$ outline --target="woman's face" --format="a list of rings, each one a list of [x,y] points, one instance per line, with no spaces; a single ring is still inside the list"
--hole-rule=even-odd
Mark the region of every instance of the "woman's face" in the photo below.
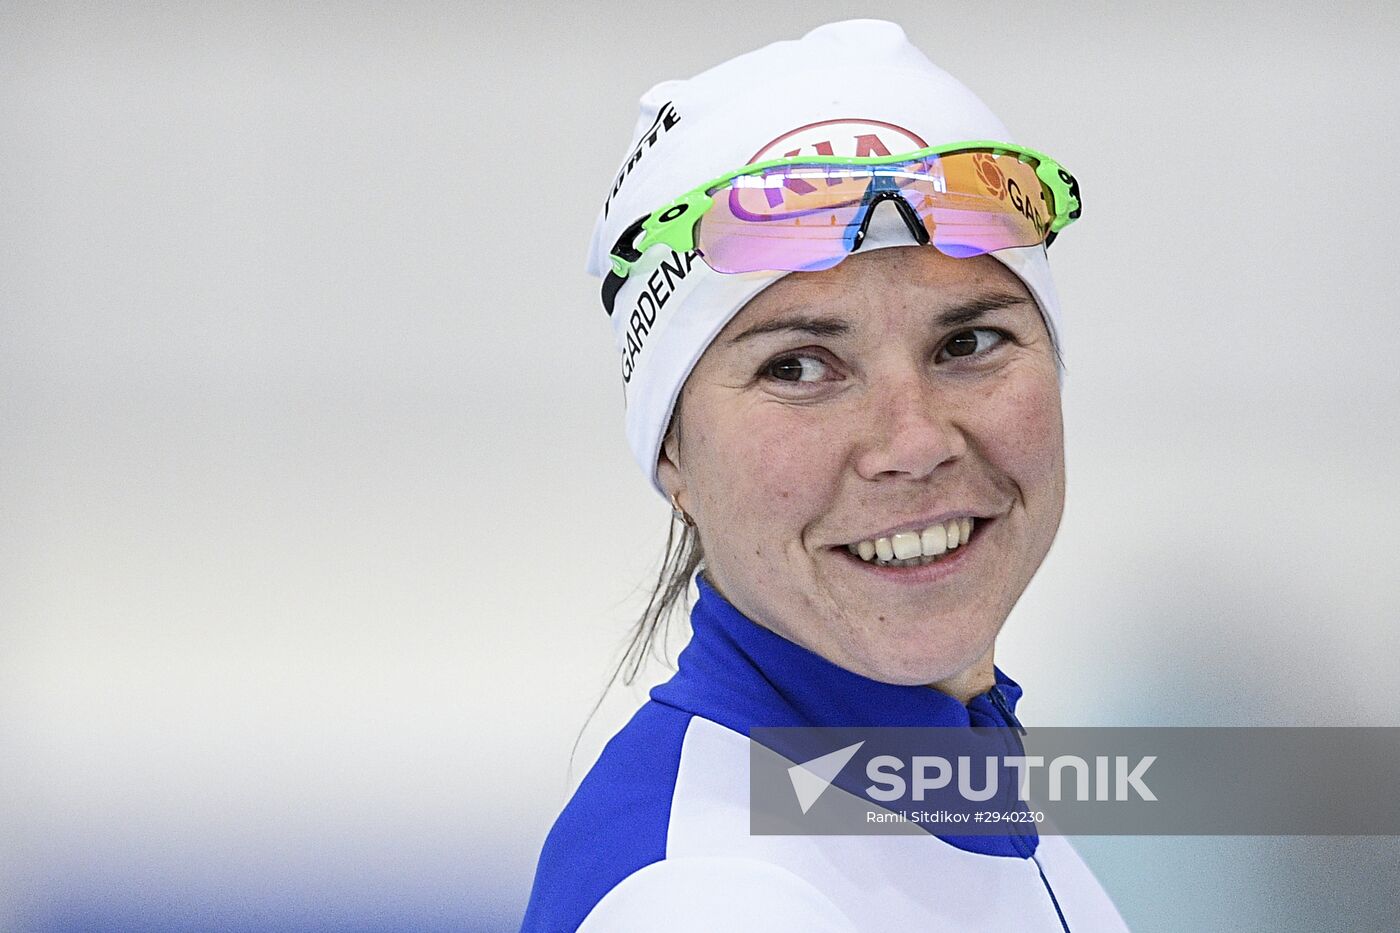
[[[994,638],[1051,546],[1062,514],[1065,484],[1060,400],[1052,345],[1034,300],[1016,275],[989,255],[954,260],[928,247],[896,247],[855,254],[830,270],[787,275],[750,301],[707,349],[684,386],[679,423],[665,441],[659,465],[661,483],[696,520],[710,581],[729,601],[752,619],[849,670],[890,683],[939,685],[978,670],[989,676]],[[921,558],[948,537],[946,518],[972,517],[971,540],[929,564],[883,567],[849,551],[864,542],[906,553],[916,540]]]

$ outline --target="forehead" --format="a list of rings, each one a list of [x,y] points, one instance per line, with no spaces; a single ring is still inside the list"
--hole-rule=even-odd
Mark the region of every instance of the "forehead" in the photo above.
[[[843,316],[855,326],[886,327],[897,326],[906,319],[926,320],[930,314],[963,308],[969,321],[975,312],[1001,307],[1015,308],[1038,315],[1033,297],[1018,276],[989,254],[955,260],[928,246],[901,246],[854,253],[833,268],[816,272],[798,272],[787,274],[750,300],[725,327],[716,342],[730,342],[756,327],[800,311]]]

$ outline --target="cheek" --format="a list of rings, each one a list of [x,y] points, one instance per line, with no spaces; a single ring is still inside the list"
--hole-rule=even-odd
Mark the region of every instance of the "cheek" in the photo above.
[[[1061,402],[1057,383],[1053,374],[1034,373],[1034,377],[1008,381],[986,409],[986,418],[979,433],[988,457],[1019,484],[1027,497],[1039,496],[1043,505],[1052,506],[1063,498],[1064,453]]]
[[[807,522],[824,508],[840,482],[841,449],[828,425],[821,421],[814,410],[789,407],[773,403],[760,403],[729,419],[711,422],[706,439],[710,449],[706,455],[714,480],[709,491],[721,508],[750,524],[757,518],[780,528]]]

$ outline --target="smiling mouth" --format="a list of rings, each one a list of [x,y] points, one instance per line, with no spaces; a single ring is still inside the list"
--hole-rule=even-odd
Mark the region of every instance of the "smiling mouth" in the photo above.
[[[846,545],[848,552],[866,563],[881,567],[910,567],[923,566],[947,559],[969,543],[979,528],[991,520],[961,517],[930,526],[920,531],[907,531],[884,537],[859,541]]]

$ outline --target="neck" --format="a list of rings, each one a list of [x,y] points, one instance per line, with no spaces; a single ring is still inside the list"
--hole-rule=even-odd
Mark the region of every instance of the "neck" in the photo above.
[[[989,647],[982,657],[967,668],[950,677],[930,684],[934,689],[953,697],[965,705],[972,698],[985,692],[995,685],[994,658],[994,645]]]

